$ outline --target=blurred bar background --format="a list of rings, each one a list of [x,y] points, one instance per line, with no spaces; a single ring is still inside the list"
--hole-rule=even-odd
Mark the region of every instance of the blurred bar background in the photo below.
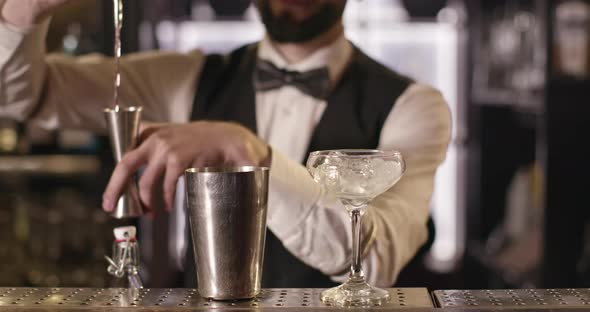
[[[436,237],[401,274],[398,286],[416,286],[434,289],[574,287],[590,287],[590,231],[587,225],[586,191],[589,123],[590,1],[577,0],[349,0],[345,18],[347,37],[366,52],[393,69],[440,89],[449,103],[453,116],[453,135],[447,158],[438,172],[432,206]],[[0,121],[0,286],[83,286],[102,287],[110,285],[103,255],[110,253],[113,221],[100,211],[100,198],[113,166],[107,139],[85,133],[68,131],[49,132],[9,120]],[[125,0],[124,53],[156,49],[183,52],[196,48],[213,53],[223,53],[261,38],[265,33],[250,0]],[[112,55],[113,30],[111,1],[80,1],[66,7],[55,16],[47,43],[50,51],[75,55],[96,52]],[[186,247],[179,221],[187,216],[179,208],[173,214],[139,221],[141,246],[145,262],[143,275],[149,287],[167,286],[183,266],[178,257]]]

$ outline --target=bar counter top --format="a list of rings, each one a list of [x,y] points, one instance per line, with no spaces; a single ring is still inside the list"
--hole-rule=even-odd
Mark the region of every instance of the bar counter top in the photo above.
[[[402,308],[398,309],[378,308],[308,308],[304,310],[295,308],[249,308],[215,309],[216,308],[202,309],[172,308],[141,308],[119,307],[108,308],[102,307],[68,307],[64,308],[56,307],[24,307],[0,307],[0,311],[7,312],[22,312],[26,311],[37,312],[54,312],[58,311],[75,312],[86,312],[90,311],[109,312],[136,311],[134,312],[161,312],[165,311],[174,312],[197,311],[212,311],[235,312],[255,311],[258,312],[279,312],[283,311],[288,312],[302,311],[315,312],[348,311],[370,311],[383,312],[387,311],[412,312],[574,312],[589,311],[588,308],[534,308],[532,309],[524,308],[455,308],[451,309],[447,308]]]
[[[8,311],[128,311],[276,311],[328,312],[337,310],[364,311],[403,311],[426,312],[442,311],[453,312],[467,311],[480,312],[511,311],[527,312],[540,311],[558,311],[563,312],[590,311],[590,289],[502,290],[439,290],[431,293],[425,288],[390,288],[391,301],[385,305],[366,308],[359,307],[341,308],[325,305],[319,299],[322,289],[265,289],[255,298],[251,300],[217,301],[201,298],[196,289],[152,289],[98,288],[0,288],[0,312]]]

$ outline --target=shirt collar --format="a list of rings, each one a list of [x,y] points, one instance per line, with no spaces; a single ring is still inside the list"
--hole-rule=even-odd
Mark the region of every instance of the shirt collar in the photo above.
[[[353,50],[350,42],[343,35],[329,45],[321,48],[300,62],[289,64],[273,45],[269,37],[265,36],[259,43],[258,54],[259,58],[270,62],[280,68],[293,71],[307,71],[326,66],[328,69],[332,83],[336,82],[342,74],[351,59]]]

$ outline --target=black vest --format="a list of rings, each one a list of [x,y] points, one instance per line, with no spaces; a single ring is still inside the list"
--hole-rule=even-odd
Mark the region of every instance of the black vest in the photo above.
[[[411,81],[371,59],[355,47],[353,58],[336,86],[327,100],[327,107],[312,136],[308,151],[335,149],[374,149],[378,146],[381,129],[396,100],[407,88]],[[191,120],[210,120],[231,121],[239,123],[256,133],[257,129],[253,76],[257,57],[257,45],[251,45],[240,48],[227,56],[211,55],[207,58],[197,90]],[[303,263],[289,252],[271,231],[267,231],[263,275],[263,288],[302,288],[309,287],[318,288],[331,287],[335,285],[327,276]],[[192,269],[192,246],[188,253],[188,262],[186,278],[194,280]],[[195,286],[190,281],[186,286]]]

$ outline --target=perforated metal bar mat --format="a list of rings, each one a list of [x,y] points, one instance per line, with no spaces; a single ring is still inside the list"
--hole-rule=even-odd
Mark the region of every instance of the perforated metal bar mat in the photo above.
[[[590,312],[590,289],[522,289],[518,290],[438,290],[433,293],[437,305],[443,308],[463,308],[467,307],[480,308],[535,308],[539,309],[574,308],[587,308]]]
[[[193,310],[206,309],[236,309],[245,308],[249,309],[264,308],[296,308],[301,309],[321,307],[331,309],[319,300],[322,289],[265,289],[256,299],[241,301],[214,301],[201,298],[195,289],[121,289],[111,288],[101,289],[79,288],[0,288],[0,308],[5,307],[42,307],[65,308],[71,307],[82,308],[117,308],[126,307],[149,308],[168,308]],[[427,290],[422,288],[397,288],[389,289],[392,300],[380,308],[394,309],[405,308],[429,308],[433,307],[431,298]]]

